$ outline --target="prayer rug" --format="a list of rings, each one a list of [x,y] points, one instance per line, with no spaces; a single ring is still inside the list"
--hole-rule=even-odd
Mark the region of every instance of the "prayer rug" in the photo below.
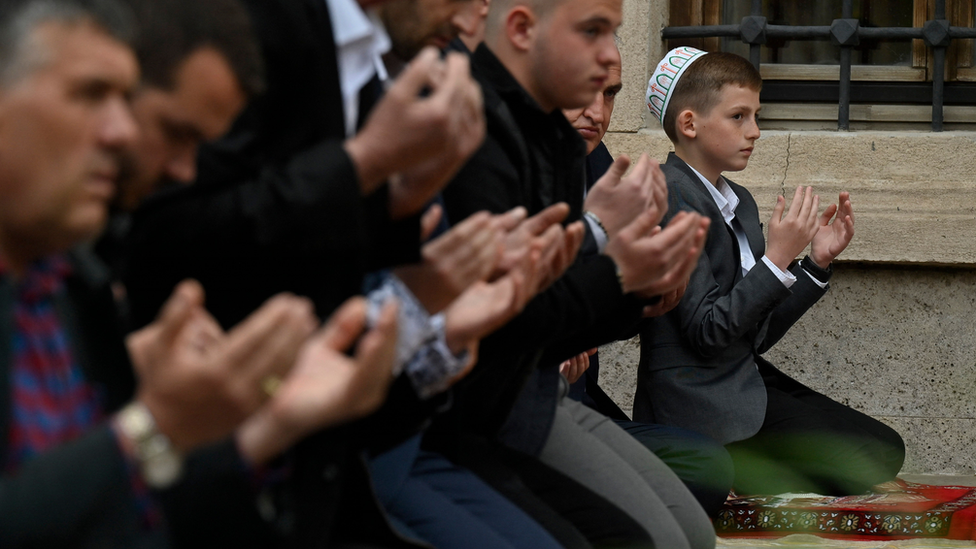
[[[898,479],[875,487],[874,493],[858,496],[832,497],[813,494],[784,494],[776,496],[731,497],[714,522],[717,534],[724,537],[777,537],[799,533],[814,534],[828,538],[866,541],[873,540],[894,540],[918,538],[936,538],[958,540],[976,540],[976,487],[917,484]]]

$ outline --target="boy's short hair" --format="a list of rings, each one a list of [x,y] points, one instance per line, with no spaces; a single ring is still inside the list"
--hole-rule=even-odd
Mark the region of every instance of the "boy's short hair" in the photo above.
[[[760,93],[762,86],[762,79],[758,70],[748,61],[740,56],[730,53],[720,52],[705,55],[694,61],[681,76],[676,85],[666,111],[662,125],[665,132],[673,143],[677,143],[676,116],[684,110],[689,109],[701,114],[708,113],[720,100],[719,93],[725,85],[737,85]]]

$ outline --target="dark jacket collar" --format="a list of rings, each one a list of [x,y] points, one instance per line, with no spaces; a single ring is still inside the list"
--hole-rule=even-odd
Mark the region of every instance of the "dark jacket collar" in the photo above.
[[[551,131],[554,137],[578,149],[580,159],[586,156],[585,142],[559,109],[546,113],[538,103],[521,85],[487,46],[483,43],[478,46],[472,57],[476,77],[481,81],[490,85],[493,90],[498,93],[514,111],[515,116],[527,116],[541,124],[539,129]],[[530,126],[526,123],[523,127]]]
[[[758,261],[765,252],[765,241],[762,231],[762,224],[758,217],[758,212],[753,197],[745,188],[726,178],[726,182],[739,199],[739,205],[735,211],[735,215],[743,229],[749,242],[753,254]],[[673,152],[670,152],[666,164],[680,170],[695,183],[695,187],[710,204],[714,204],[714,199],[699,177],[690,166]],[[717,220],[721,220],[720,213]]]
[[[514,137],[523,141],[528,153],[528,162],[533,163],[535,176],[531,183],[536,202],[529,210],[533,212],[559,201],[569,203],[571,210],[568,220],[578,219],[582,214],[582,201],[585,173],[585,142],[558,108],[548,113],[543,110],[486,45],[482,42],[472,56],[473,74],[482,86],[484,92],[486,111],[504,120],[506,111],[518,129],[512,128],[518,135]],[[493,124],[489,120],[489,132]]]
[[[596,182],[601,177],[607,172],[614,161],[614,159],[602,140],[593,151],[586,158],[587,174],[586,188],[589,190]]]
[[[483,80],[487,81],[496,92],[503,96],[508,96],[512,93],[514,97],[519,98],[519,102],[539,112],[544,114],[540,106],[525,90],[491,50],[487,47],[485,43],[481,43],[477,48],[472,56],[475,71]]]

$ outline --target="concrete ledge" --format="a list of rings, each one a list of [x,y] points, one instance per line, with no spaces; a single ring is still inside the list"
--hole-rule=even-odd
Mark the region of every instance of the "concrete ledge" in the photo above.
[[[812,185],[824,204],[835,202],[840,190],[850,191],[855,208],[857,235],[842,260],[881,263],[976,266],[976,161],[976,132],[801,132],[767,131],[758,143],[749,167],[742,172],[729,174],[730,178],[748,188],[755,196],[763,218],[771,215],[776,195],[785,194],[790,199],[797,185]],[[662,130],[642,130],[635,133],[610,132],[605,141],[614,155],[628,154],[635,158],[645,151],[662,162],[672,147]]]

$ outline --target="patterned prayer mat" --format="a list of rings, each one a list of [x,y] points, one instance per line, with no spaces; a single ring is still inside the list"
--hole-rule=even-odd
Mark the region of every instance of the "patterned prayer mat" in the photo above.
[[[717,549],[971,549],[976,548],[976,541],[947,540],[938,538],[878,541],[853,541],[849,539],[829,539],[808,534],[793,534],[780,538],[717,538]]]
[[[785,494],[777,496],[757,496],[730,498],[714,523],[718,535],[725,537],[777,537],[798,533],[815,534],[822,537],[855,541],[896,540],[919,538],[959,540],[976,540],[976,487],[956,486],[937,486],[912,483],[899,479],[876,487],[874,493],[858,496],[830,497],[813,494]]]

